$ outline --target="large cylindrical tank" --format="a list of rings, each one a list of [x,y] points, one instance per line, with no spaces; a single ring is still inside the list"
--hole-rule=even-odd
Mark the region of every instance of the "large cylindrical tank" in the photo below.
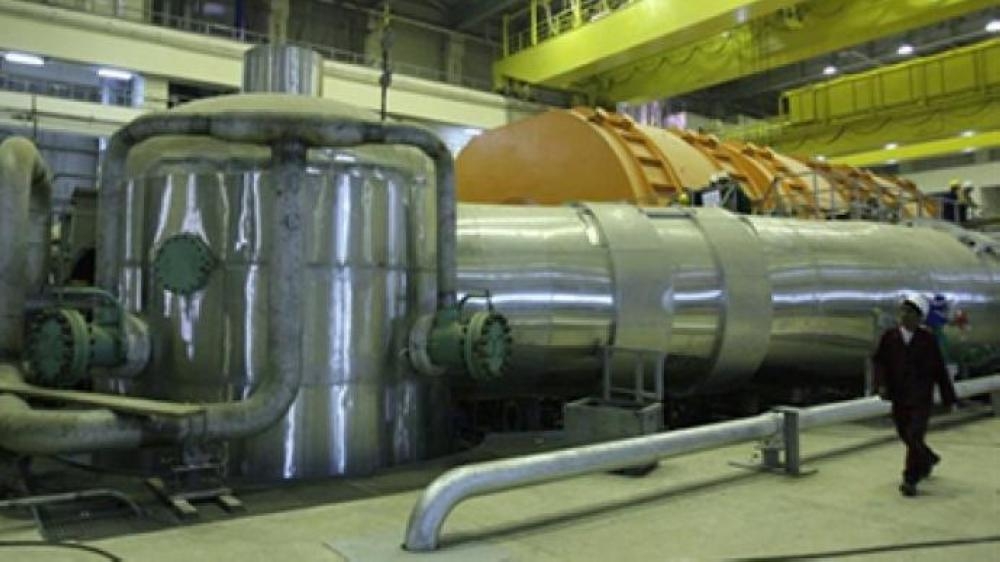
[[[412,148],[364,147],[352,150],[310,152],[302,173],[306,264],[300,273],[304,281],[303,387],[284,419],[261,435],[225,445],[231,473],[266,479],[371,473],[378,468],[439,454],[447,445],[445,394],[439,380],[415,374],[400,352],[405,349],[409,328],[418,316],[435,311],[435,214],[433,180],[428,159]],[[179,401],[212,402],[247,398],[268,364],[267,270],[274,243],[266,215],[276,196],[269,148],[220,142],[203,137],[156,137],[136,146],[130,153],[122,268],[118,285],[128,310],[147,319],[153,339],[153,357],[147,370],[137,379],[104,379],[101,386],[123,393]],[[252,115],[276,110],[359,119],[375,119],[366,113],[332,101],[292,96],[244,95],[192,102],[175,112],[241,111]]]
[[[967,328],[949,334],[954,353],[975,352],[981,361],[1000,356],[1000,260],[994,250],[970,247],[969,233],[923,226],[898,226],[862,221],[817,221],[739,216],[715,209],[645,208],[619,204],[585,204],[569,207],[523,207],[466,204],[459,207],[460,287],[465,290],[490,289],[496,308],[511,320],[515,338],[513,378],[502,383],[507,388],[563,383],[585,386],[596,380],[601,356],[597,348],[610,345],[666,352],[667,390],[677,396],[732,390],[757,378],[815,384],[825,380],[861,382],[865,361],[881,328],[878,314],[894,316],[901,296],[908,291],[945,295],[954,311],[961,310],[970,319]]]

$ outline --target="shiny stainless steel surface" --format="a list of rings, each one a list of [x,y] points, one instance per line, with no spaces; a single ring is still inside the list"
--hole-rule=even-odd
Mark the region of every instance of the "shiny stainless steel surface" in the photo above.
[[[933,229],[860,222],[818,222],[756,217],[742,218],[716,210],[636,209],[622,205],[617,212],[631,214],[637,238],[608,243],[608,230],[591,208],[461,205],[459,225],[459,278],[462,291],[490,289],[497,309],[511,320],[515,339],[513,379],[502,384],[515,386],[518,378],[542,384],[559,380],[586,392],[595,379],[600,346],[616,344],[620,334],[660,330],[644,343],[667,353],[667,389],[675,395],[723,390],[748,382],[758,371],[761,378],[860,377],[875,336],[875,309],[894,315],[898,297],[906,291],[945,294],[954,308],[966,311],[973,329],[951,335],[959,347],[993,345],[1000,337],[1000,262],[994,257],[976,255],[951,235]],[[616,255],[635,251],[668,265],[667,278],[637,279],[616,274]],[[659,276],[662,268],[654,264],[628,274]],[[645,221],[659,234],[653,245],[647,240],[650,230]],[[659,304],[647,291],[659,291]],[[601,213],[615,213],[610,204]]]
[[[951,333],[950,339],[963,347],[992,345],[1000,338],[1000,262],[994,257],[976,255],[951,235],[929,227],[907,227],[857,221],[819,223],[750,218],[765,252],[773,289],[772,304],[774,312],[769,347],[762,369],[765,373],[804,376],[856,376],[877,335],[875,309],[892,315],[903,291],[945,295],[954,310],[964,310],[969,316],[971,330]]]
[[[266,479],[370,473],[380,467],[430,456],[448,446],[442,383],[416,376],[401,355],[409,325],[418,315],[433,312],[435,306],[434,193],[425,187],[427,167],[406,152],[375,148],[344,153],[314,152],[304,173],[302,205],[305,210],[306,266],[301,273],[305,287],[304,384],[287,417],[259,436],[228,444],[231,472]],[[273,240],[265,217],[275,198],[271,174],[258,149],[244,149],[204,140],[173,144],[173,152],[189,156],[175,161],[164,145],[169,139],[138,150],[137,159],[148,159],[127,188],[128,210],[125,265],[120,282],[128,309],[145,315],[154,338],[153,365],[141,378],[103,381],[107,389],[169,400],[216,401],[247,398],[267,364],[266,274]],[[204,291],[183,298],[158,287],[150,273],[150,259],[163,240],[182,232],[203,236],[219,263]],[[227,155],[215,161],[191,159],[192,149]],[[150,159],[149,152],[164,156]]]
[[[265,92],[295,94],[317,97],[322,96],[323,78],[323,60],[320,54],[307,48],[284,44],[263,44],[250,48],[244,55],[243,92]]]

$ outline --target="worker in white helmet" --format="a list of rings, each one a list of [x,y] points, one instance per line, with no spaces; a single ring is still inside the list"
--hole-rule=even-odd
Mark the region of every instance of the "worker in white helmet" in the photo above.
[[[928,476],[941,458],[927,446],[924,440],[933,403],[933,389],[936,384],[939,388],[943,403],[950,408],[957,402],[955,391],[945,365],[939,345],[934,335],[922,325],[929,310],[929,302],[922,294],[906,294],[899,305],[899,326],[885,330],[873,358],[875,381],[881,398],[892,401],[892,416],[899,436],[907,448],[903,480],[899,488],[902,494],[909,497],[917,495],[917,483]]]

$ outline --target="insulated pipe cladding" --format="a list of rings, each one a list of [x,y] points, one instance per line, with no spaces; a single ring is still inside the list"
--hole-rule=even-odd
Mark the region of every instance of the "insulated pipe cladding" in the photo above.
[[[512,375],[502,385],[551,383],[555,378],[578,386],[591,384],[601,359],[595,348],[609,345],[666,352],[666,390],[675,396],[726,391],[747,383],[754,377],[809,386],[824,379],[861,380],[865,362],[882,327],[878,316],[894,317],[900,296],[908,291],[943,295],[969,324],[948,334],[952,357],[985,371],[1000,355],[1000,260],[995,242],[981,235],[937,223],[902,226],[860,221],[812,221],[735,215],[718,209],[646,208],[617,204],[585,204],[569,207],[531,207],[464,204],[459,213],[459,286],[462,291],[490,290],[495,308],[510,320],[515,336]]]
[[[45,282],[48,271],[49,240],[51,227],[51,208],[52,190],[49,171],[34,144],[24,137],[9,137],[0,144],[0,360],[21,357],[25,299],[40,292]]]

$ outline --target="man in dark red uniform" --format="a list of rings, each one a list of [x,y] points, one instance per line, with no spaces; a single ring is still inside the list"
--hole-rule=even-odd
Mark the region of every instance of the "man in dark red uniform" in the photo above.
[[[929,303],[922,295],[907,295],[900,305],[898,326],[883,333],[873,358],[875,381],[881,397],[892,402],[892,415],[898,435],[907,448],[903,481],[899,489],[906,496],[916,496],[918,481],[930,475],[932,469],[941,459],[924,442],[933,403],[933,386],[939,385],[942,402],[949,408],[956,403],[955,392],[942,357],[941,351],[935,336],[921,325],[928,311]]]

